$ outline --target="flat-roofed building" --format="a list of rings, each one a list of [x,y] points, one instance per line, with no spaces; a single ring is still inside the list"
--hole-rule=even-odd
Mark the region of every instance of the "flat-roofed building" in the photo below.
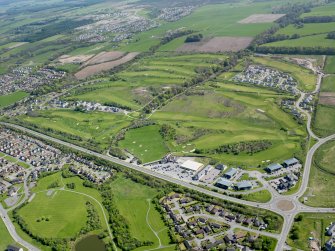
[[[220,178],[220,180],[219,178],[215,184],[215,186],[220,187],[218,188],[226,189],[230,188],[232,184],[232,182],[226,179],[222,178]]]
[[[184,169],[190,170],[196,172],[200,170],[204,165],[201,163],[191,160],[187,160],[181,164],[180,167]]]
[[[269,173],[272,173],[281,169],[282,168],[284,167],[280,164],[278,163],[274,163],[269,165],[268,165],[265,170]]]
[[[299,164],[300,164],[299,160],[295,158],[291,158],[289,159],[288,159],[283,162],[283,166],[286,168]]]

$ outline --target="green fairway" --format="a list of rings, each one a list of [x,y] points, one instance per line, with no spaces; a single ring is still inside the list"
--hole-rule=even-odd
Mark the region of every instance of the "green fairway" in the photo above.
[[[161,159],[164,155],[168,153],[168,148],[166,147],[163,139],[159,132],[159,126],[153,125],[155,126],[146,126],[141,128],[129,130],[126,134],[125,139],[119,142],[119,144],[122,148],[126,149],[137,157],[145,163],[152,161]]]
[[[20,100],[28,96],[28,93],[21,91],[19,91],[11,94],[0,96],[0,108],[2,108],[11,105]]]
[[[324,67],[325,73],[330,74],[335,74],[335,56],[327,56],[326,60],[325,69]]]
[[[99,148],[104,149],[110,147],[111,137],[114,135],[120,130],[130,124],[130,119],[125,116],[120,114],[116,114],[100,112],[79,112],[68,110],[50,110],[38,112],[38,116],[20,116],[21,121],[30,123],[34,125],[37,125],[44,130],[48,130],[49,133],[62,137],[64,133],[72,136],[74,140],[87,140],[91,141],[93,145],[99,143]],[[69,141],[72,137],[66,137]]]
[[[159,123],[168,123],[177,130],[176,141],[170,143],[170,148],[175,152],[185,153],[195,148],[204,151],[216,148],[225,144],[232,144],[247,141],[268,140],[272,142],[272,146],[269,149],[253,154],[252,157],[248,154],[242,153],[238,155],[228,154],[213,154],[209,156],[226,163],[242,165],[243,166],[256,166],[264,160],[280,161],[284,158],[297,154],[301,151],[300,141],[305,134],[303,127],[298,125],[291,116],[280,109],[277,104],[278,100],[286,96],[272,91],[265,89],[216,82],[216,87],[214,88],[209,84],[201,88],[196,88],[202,95],[186,95],[178,97],[161,109],[153,114],[152,119],[159,121]]]
[[[312,71],[295,64],[287,62],[284,61],[280,59],[276,59],[268,57],[255,57],[254,56],[253,61],[257,63],[262,64],[269,67],[276,68],[281,71],[286,72],[292,75],[298,82],[298,87],[303,90],[312,91],[315,89],[316,82],[317,80],[317,76],[313,74],[313,72]]]
[[[157,195],[158,191],[154,189],[134,182],[121,176],[116,179],[112,184],[112,187],[114,191],[114,198],[119,211],[122,216],[125,217],[129,225],[129,229],[132,236],[142,241],[152,241],[154,244],[150,246],[134,249],[137,251],[142,251],[157,247],[158,245],[158,240],[148,225],[149,223],[153,229],[157,232],[166,228],[161,218],[161,216],[155,209],[153,204],[150,205],[150,211],[148,213],[149,206],[148,200],[152,200]],[[170,241],[166,231],[161,231],[160,237],[163,245],[168,245]],[[147,218],[147,212],[148,214],[148,222],[146,220]]]
[[[331,222],[334,222],[335,214],[308,213],[300,213],[294,218],[296,219],[291,230],[291,234],[289,234],[288,243],[291,247],[296,248],[300,250],[309,250],[310,248],[308,239],[311,237],[315,239],[320,241],[320,245],[324,247],[325,241],[329,240],[330,237],[326,236],[325,228],[329,226]],[[297,234],[298,239],[294,239],[292,235],[292,229],[294,229]],[[301,216],[301,220],[296,220]]]
[[[324,76],[321,86],[321,92],[334,92],[335,94],[335,75],[330,75],[325,77]]]
[[[10,235],[2,219],[0,219],[0,234],[1,238],[0,243],[0,250],[6,250],[8,245],[12,245],[16,243],[15,242]]]
[[[306,204],[315,207],[335,207],[335,197],[333,191],[333,187],[335,180],[335,169],[333,164],[335,160],[335,142],[333,141],[322,145],[317,151],[314,158],[314,163],[312,167],[309,182],[308,189],[304,196],[308,197]]]
[[[335,133],[335,107],[333,106],[329,106],[318,104],[316,110],[314,117],[313,124],[312,124],[314,129],[318,135],[325,136]]]

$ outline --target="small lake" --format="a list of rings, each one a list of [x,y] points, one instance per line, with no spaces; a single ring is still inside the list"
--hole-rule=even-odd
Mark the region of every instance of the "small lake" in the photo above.
[[[99,239],[97,235],[91,235],[89,236],[88,236],[79,241],[75,246],[75,251],[106,251],[106,249],[105,245],[103,241]]]

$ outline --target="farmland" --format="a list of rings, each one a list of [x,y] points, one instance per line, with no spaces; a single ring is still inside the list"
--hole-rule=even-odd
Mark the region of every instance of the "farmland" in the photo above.
[[[286,40],[270,43],[265,44],[264,46],[273,47],[315,47],[319,46],[320,47],[331,48],[335,48],[335,44],[333,40],[332,39],[328,39],[326,38],[327,34],[320,34],[318,35],[313,35],[305,37],[298,38],[296,39]]]
[[[255,13],[271,13],[271,6],[276,2],[264,3],[254,3],[252,4],[244,2],[245,3],[207,5],[195,10],[192,14],[176,22],[163,24],[163,25],[147,32],[144,32],[135,37],[136,42],[121,46],[121,50],[132,51],[143,51],[158,43],[157,37],[161,36],[169,30],[174,30],[183,27],[201,32],[205,37],[228,36],[238,36],[253,37],[270,27],[272,23],[241,24],[237,22]],[[183,44],[184,39],[179,39],[178,42],[172,41],[173,46],[168,45],[160,50],[164,50],[169,47],[169,50],[175,50]]]
[[[335,142],[333,141],[322,146],[317,152],[314,158],[314,164],[312,167],[309,182],[309,188],[305,194],[305,196],[309,199],[304,203],[311,206],[334,207],[335,205],[335,199],[334,194],[332,190],[335,179],[335,171],[333,166],[335,153]]]
[[[164,155],[168,153],[168,149],[165,145],[162,137],[159,132],[159,126],[147,126],[137,129],[133,129],[126,133],[125,140],[119,142],[119,146],[127,150],[132,153],[136,156],[140,158],[144,163],[161,159]]]
[[[329,4],[317,7],[312,9],[312,11],[307,13],[302,14],[301,17],[316,16],[330,16],[334,15],[335,7],[335,3],[329,3]]]
[[[293,239],[292,234],[288,240],[288,244],[293,247],[302,250],[308,250],[309,246],[308,239],[311,237],[315,239],[320,241],[320,245],[324,247],[324,243],[330,238],[325,236],[325,228],[328,227],[331,222],[333,222],[334,214],[299,213],[295,218],[295,221],[293,226],[298,235],[298,239]]]
[[[28,94],[24,92],[20,91],[14,93],[2,96],[0,96],[0,108],[2,108],[11,105],[20,100],[28,96]]]
[[[301,36],[307,36],[319,34],[325,34],[330,32],[335,31],[335,23],[310,23],[304,25],[302,28],[298,28],[293,25],[290,25],[284,28],[279,30],[276,34],[283,34],[291,36],[295,34],[297,34]]]

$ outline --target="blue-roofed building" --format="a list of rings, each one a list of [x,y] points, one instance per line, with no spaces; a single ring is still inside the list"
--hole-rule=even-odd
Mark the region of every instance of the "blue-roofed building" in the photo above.
[[[223,176],[224,178],[229,179],[230,179],[236,175],[237,171],[237,169],[233,168],[232,168],[226,172]]]
[[[272,164],[271,164],[268,166],[267,167],[265,170],[269,173],[272,173],[281,169],[282,168],[284,167],[280,164],[278,163],[274,163]]]
[[[222,178],[221,178],[219,179],[218,180],[215,185],[216,186],[223,189],[228,189],[230,186],[231,188],[232,182],[226,179]]]
[[[294,158],[289,158],[291,159],[288,159],[283,162],[283,166],[286,168],[296,165],[300,163],[298,159]]]
[[[238,190],[249,190],[253,188],[251,187],[253,187],[251,182],[249,181],[243,181],[236,183],[235,188]]]

